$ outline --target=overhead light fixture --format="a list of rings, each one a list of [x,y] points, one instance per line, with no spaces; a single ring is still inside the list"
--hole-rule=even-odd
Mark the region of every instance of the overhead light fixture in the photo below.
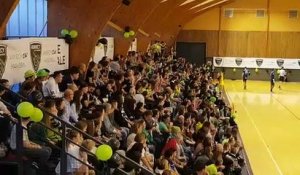
[[[196,0],[186,0],[186,1],[179,5],[180,6],[182,6],[195,1]]]
[[[189,9],[191,10],[198,7],[202,6],[211,2],[216,1],[214,0],[207,0],[203,2],[199,4],[198,3],[195,7],[194,5],[192,8]]]
[[[163,3],[167,1],[168,0],[163,0],[159,3]]]
[[[210,5],[195,12],[196,13],[203,11],[212,7],[216,6],[225,2],[230,1],[228,0],[224,0],[220,1],[211,5]]]

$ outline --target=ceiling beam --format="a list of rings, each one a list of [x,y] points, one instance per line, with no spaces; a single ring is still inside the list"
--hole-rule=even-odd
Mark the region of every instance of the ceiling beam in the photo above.
[[[107,23],[112,17],[116,10],[120,7],[122,2],[119,0],[88,0],[83,1],[79,0],[52,0],[48,2],[48,36],[57,37],[60,35],[60,31],[65,28],[68,29],[74,29],[78,31],[79,35],[70,46],[70,65],[78,65],[81,63],[88,63],[91,57],[96,44],[102,31]]]
[[[0,0],[1,7],[0,10],[0,37],[4,36],[4,31],[5,33],[6,26],[12,14],[19,3],[19,0]]]

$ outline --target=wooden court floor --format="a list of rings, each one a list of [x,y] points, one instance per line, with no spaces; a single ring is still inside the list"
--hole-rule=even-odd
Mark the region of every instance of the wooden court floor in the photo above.
[[[270,82],[265,81],[249,81],[247,84],[247,90],[243,90],[242,81],[238,80],[234,81],[230,80],[225,80],[225,90],[228,97],[238,114],[236,121],[237,121],[246,152],[248,156],[254,175],[300,175],[300,83],[286,83],[282,85],[283,89],[281,90],[278,89],[278,82],[276,82],[276,86],[274,89],[274,93],[270,93]]]

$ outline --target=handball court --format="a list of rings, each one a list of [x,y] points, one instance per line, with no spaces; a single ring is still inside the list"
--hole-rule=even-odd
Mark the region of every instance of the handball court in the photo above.
[[[254,175],[300,175],[300,83],[286,83],[282,85],[282,90],[278,90],[278,82],[276,82],[274,93],[270,93],[270,81],[247,81],[247,90],[243,90],[243,84],[241,80],[226,80],[224,85],[227,96],[237,112],[236,122],[237,121],[244,146],[246,152]]]

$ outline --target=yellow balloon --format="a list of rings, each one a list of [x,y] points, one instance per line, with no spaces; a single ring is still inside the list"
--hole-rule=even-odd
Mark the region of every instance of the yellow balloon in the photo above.
[[[98,160],[105,161],[109,160],[111,157],[113,153],[112,149],[109,145],[103,144],[104,145],[100,145],[97,149],[96,152],[96,156]]]
[[[34,111],[34,108],[32,104],[28,102],[24,102],[20,103],[17,107],[17,112],[19,116],[24,118],[29,117],[31,116]]]
[[[125,32],[124,34],[124,38],[129,38],[130,37],[130,33],[129,32]]]
[[[135,33],[132,29],[129,33],[130,36],[134,36],[135,34]]]
[[[34,108],[32,115],[30,117],[31,121],[38,122],[40,122],[43,118],[43,112],[38,108]]]
[[[75,30],[71,30],[70,33],[71,38],[76,38],[78,36],[78,32]]]

